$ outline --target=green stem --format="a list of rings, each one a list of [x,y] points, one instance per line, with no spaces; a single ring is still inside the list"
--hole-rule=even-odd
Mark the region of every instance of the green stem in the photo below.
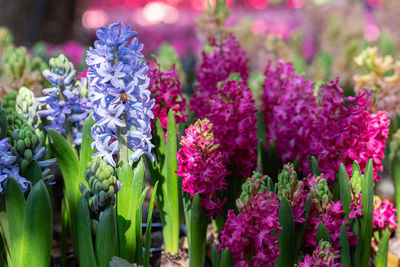
[[[189,231],[190,231],[189,251],[190,267],[204,267],[205,261],[206,238],[207,224],[207,218],[206,214],[201,205],[200,197],[196,194],[192,201],[191,209],[190,214],[191,212],[191,219]]]
[[[128,129],[119,127],[118,130],[118,137],[117,135],[119,147],[118,156],[118,163],[121,167],[124,162],[129,163],[129,152],[127,144],[127,130]],[[126,117],[123,113],[122,119],[126,124]]]

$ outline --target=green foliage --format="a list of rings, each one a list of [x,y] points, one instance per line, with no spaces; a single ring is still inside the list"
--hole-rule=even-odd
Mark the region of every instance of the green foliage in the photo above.
[[[284,197],[280,201],[279,215],[279,219],[280,225],[282,229],[279,233],[278,239],[279,243],[280,253],[278,260],[276,262],[276,267],[292,267],[295,262],[296,251],[294,251],[294,242],[293,242],[295,234],[295,230],[294,219],[291,206],[288,200]]]

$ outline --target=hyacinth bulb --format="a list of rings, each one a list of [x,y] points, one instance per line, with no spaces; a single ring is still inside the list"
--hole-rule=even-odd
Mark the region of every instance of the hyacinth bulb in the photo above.
[[[53,184],[54,175],[50,173],[50,169],[56,165],[56,158],[45,160],[47,152],[46,148],[42,146],[42,141],[33,128],[27,124],[23,124],[22,128],[15,129],[12,136],[13,136],[14,142],[12,149],[12,152],[17,158],[16,164],[17,163],[21,171],[25,171],[32,160],[35,160],[38,164],[42,171],[42,175],[47,184]]]
[[[80,189],[83,195],[88,199],[89,207],[92,213],[97,214],[109,207],[114,205],[116,200],[116,195],[119,190],[121,186],[115,175],[114,168],[106,163],[104,160],[97,156],[88,164],[86,170],[85,174],[85,178],[88,183],[89,187],[87,188],[81,184]]]
[[[37,127],[40,122],[40,120],[38,116],[37,117],[38,103],[36,100],[32,91],[25,87],[21,87],[16,98],[16,101],[15,110],[24,117],[28,124],[34,127]]]

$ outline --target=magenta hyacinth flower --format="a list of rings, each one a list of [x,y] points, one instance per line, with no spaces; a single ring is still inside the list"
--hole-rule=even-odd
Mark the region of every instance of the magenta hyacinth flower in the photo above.
[[[186,113],[186,100],[182,93],[182,87],[175,66],[172,70],[161,71],[157,68],[149,68],[148,74],[150,81],[149,88],[151,92],[152,96],[155,100],[155,104],[152,110],[155,118],[159,118],[162,126],[165,131],[167,129],[168,115],[169,110],[173,109],[176,123],[186,122],[188,116]]]
[[[220,144],[220,150],[224,153],[226,166],[234,162],[238,177],[246,177],[251,176],[252,171],[255,169],[257,161],[256,149],[258,141],[256,136],[257,126],[257,111],[253,97],[250,90],[243,81],[227,81],[215,94],[210,95],[208,99],[203,99],[204,105],[200,106],[200,109],[195,109],[196,115],[200,118],[208,118],[214,126],[214,134],[216,143]]]
[[[199,120],[194,124],[190,125],[185,131],[186,136],[182,136],[180,144],[182,146],[177,153],[178,167],[177,174],[182,177],[182,190],[189,193],[193,198],[195,194],[199,194],[202,206],[209,216],[215,216],[222,211],[222,207],[225,201],[218,200],[216,195],[218,191],[226,189],[225,175],[229,174],[223,162],[223,156],[218,147],[218,144],[214,143],[213,126],[207,119]]]

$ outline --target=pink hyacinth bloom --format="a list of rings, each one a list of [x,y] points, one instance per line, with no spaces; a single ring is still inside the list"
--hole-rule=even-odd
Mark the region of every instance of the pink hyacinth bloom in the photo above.
[[[379,228],[384,229],[386,228],[397,229],[398,225],[397,224],[397,219],[396,214],[397,210],[393,208],[393,203],[392,203],[387,200],[382,200],[377,196],[375,196],[374,199],[373,223],[373,228],[375,229]]]
[[[328,242],[321,240],[316,249],[313,251],[312,256],[308,254],[305,256],[303,262],[300,262],[298,266],[301,267],[340,267],[343,265],[340,263],[335,263],[335,258],[336,260],[339,256],[340,258],[339,251],[334,249]]]
[[[177,174],[182,177],[182,190],[189,193],[193,197],[196,193],[199,194],[202,206],[209,216],[215,216],[222,211],[222,207],[225,201],[215,200],[217,192],[226,189],[225,175],[229,174],[223,162],[224,159],[222,154],[219,150],[218,145],[214,143],[213,130],[213,125],[206,119],[202,120],[198,120],[195,124],[190,125],[185,132],[186,136],[182,136],[180,143],[182,147],[177,153],[178,167]]]
[[[292,64],[280,60],[278,65],[275,69],[269,64],[265,72],[266,79],[263,85],[264,122],[266,129],[267,141],[275,141],[278,155],[282,162],[293,161],[298,157],[300,170],[306,174],[311,172],[308,162],[308,157],[313,155],[317,158],[321,172],[324,172],[326,177],[330,182],[334,181],[339,165],[343,162],[350,176],[353,163],[356,159],[363,173],[369,159],[373,159],[374,173],[374,178],[377,182],[381,179],[378,172],[383,170],[382,160],[384,156],[385,142],[388,137],[388,126],[390,122],[385,111],[374,110],[372,104],[372,98],[369,92],[360,93],[353,97],[343,97],[343,91],[338,85],[338,79],[319,88],[317,96],[314,95],[314,85],[302,76],[296,75]]]
[[[280,251],[278,247],[278,236],[281,229],[278,218],[279,202],[276,195],[271,192],[260,193],[249,198],[247,204],[241,209],[239,214],[236,216],[233,210],[229,210],[224,230],[221,231],[221,243],[218,248],[229,248],[236,266],[244,267],[257,266],[274,266],[274,262],[278,259]]]
[[[159,118],[162,126],[165,131],[167,129],[168,119],[168,113],[171,108],[174,112],[176,123],[186,122],[188,116],[186,113],[186,100],[182,93],[182,87],[175,67],[171,70],[161,71],[157,68],[150,68],[147,74],[148,74],[150,81],[149,88],[151,92],[152,96],[155,100],[155,104],[152,110],[155,118]],[[154,126],[154,119],[152,122]]]
[[[349,208],[350,208],[351,212],[349,214],[349,218],[351,219],[355,217],[361,217],[362,213],[361,211],[364,205],[362,204],[358,205],[354,203],[352,203]],[[361,199],[360,202],[361,204]]]

